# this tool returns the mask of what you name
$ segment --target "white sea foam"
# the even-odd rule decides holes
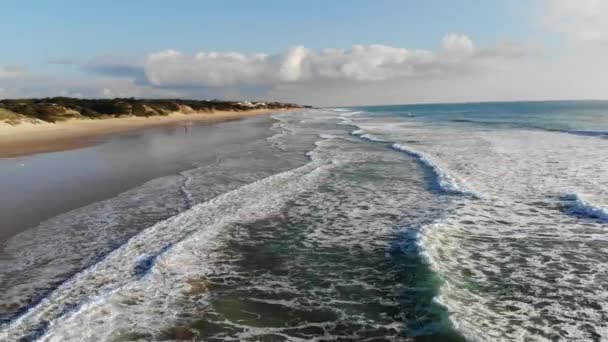
[[[412,148],[405,145],[396,143],[391,146],[397,150],[402,151],[417,157],[420,161],[433,170],[437,177],[437,183],[441,190],[450,193],[462,194],[477,197],[482,197],[470,190],[464,185],[463,186],[464,181],[458,180],[442,168],[437,161],[434,160],[430,157]]]
[[[357,115],[363,113],[362,111],[349,111],[351,112],[347,112],[340,114],[342,117],[348,117]]]
[[[187,312],[190,304],[200,309],[210,302],[206,292],[192,300],[183,302],[183,292],[192,290],[186,280],[203,277],[212,267],[226,267],[225,273],[236,279],[249,279],[228,263],[214,264],[218,256],[214,248],[222,231],[239,222],[284,215],[307,218],[301,246],[339,248],[350,252],[377,252],[388,260],[392,255],[389,248],[395,235],[405,234],[400,246],[405,254],[418,253],[442,279],[441,293],[434,300],[447,308],[454,324],[469,340],[608,340],[608,285],[603,276],[608,270],[602,250],[608,246],[605,218],[608,181],[606,176],[608,140],[593,137],[524,130],[483,130],[463,125],[456,127],[397,122],[393,119],[348,117],[348,122],[361,128],[350,135],[375,138],[394,143],[392,151],[381,144],[370,144],[328,128],[320,132],[321,116],[333,125],[341,120],[339,115],[321,111],[311,113],[306,127],[295,126],[296,116],[284,116],[276,128],[281,135],[275,141],[285,147],[284,138],[308,135],[319,141],[306,166],[243,187],[197,206],[183,214],[148,229],[93,268],[83,272],[4,331],[6,339],[25,335],[24,331],[37,331],[41,321],[55,317],[45,334],[45,340],[75,339],[84,326],[88,326],[88,337],[114,338],[113,333],[137,327],[153,332],[172,324],[177,306]],[[283,278],[274,278],[272,283],[260,278],[249,287],[270,293],[300,295],[299,290]],[[289,338],[282,328],[262,328],[231,321],[222,323],[242,330],[237,338],[254,338],[270,333]],[[441,190],[468,196],[430,195],[417,175],[422,164],[435,174]],[[332,285],[375,291],[382,287],[365,277],[348,280],[330,274]],[[435,217],[406,226],[410,230],[401,233],[394,219],[403,217]],[[294,300],[264,298],[268,305],[283,305],[287,310],[303,305]],[[565,193],[572,193],[567,210],[601,220],[590,220],[566,213],[563,202]],[[281,210],[288,199],[297,203],[288,215]],[[336,294],[334,287],[314,289],[320,293]],[[374,177],[389,170],[391,176],[382,182]],[[443,209],[438,218],[430,213],[428,206]],[[355,271],[374,276],[376,269],[371,267]],[[323,323],[312,323],[303,327],[331,328]],[[378,303],[392,307],[396,300],[383,300]],[[396,330],[395,322],[377,326]],[[409,161],[414,166],[404,171],[400,168]],[[370,176],[369,183],[354,175]],[[189,188],[196,186],[196,178],[190,179]],[[318,192],[318,184],[325,184],[327,189]],[[345,171],[345,177],[339,178],[337,170]],[[421,161],[414,164],[407,154]]]
[[[334,133],[321,133],[322,138],[310,154],[311,162],[303,167],[256,182],[197,206],[178,216],[144,232],[123,248],[125,254],[108,259],[108,266],[121,260],[128,266],[122,271],[114,269],[113,274],[127,275],[128,281],[123,285],[85,299],[83,304],[53,321],[42,339],[50,341],[69,340],[109,340],[133,331],[155,334],[175,323],[177,314],[208,312],[213,294],[203,291],[193,297],[188,280],[210,279],[210,273],[225,274],[226,283],[242,282],[246,289],[267,294],[261,298],[253,294],[246,301],[307,313],[313,310],[335,313],[339,321],[309,322],[284,327],[278,326],[261,327],[242,320],[231,320],[219,317],[221,325],[234,328],[233,339],[256,339],[270,334],[298,340],[290,331],[311,328],[324,331],[322,335],[331,338],[331,332],[340,324],[369,327],[371,331],[397,336],[404,327],[404,323],[389,316],[372,319],[357,314],[353,309],[370,305],[390,310],[402,304],[395,299],[403,290],[403,285],[393,282],[399,275],[379,270],[377,263],[354,268],[346,263],[355,255],[384,256],[391,248],[402,227],[398,224],[428,219],[432,215],[429,211],[436,198],[417,177],[421,167],[415,160],[378,144],[366,144],[343,133],[341,137]],[[289,256],[283,256],[287,269],[306,269],[304,273],[315,272],[313,279],[320,277],[332,286],[309,284],[311,292],[300,290],[301,280],[290,282],[291,277],[244,273],[233,265],[236,258],[232,247],[222,252],[217,244],[237,233],[244,235],[232,237],[237,241],[248,244],[253,242],[242,228],[228,230],[231,226],[274,217],[291,217],[298,230],[295,234],[281,235],[287,225],[282,223],[264,233],[256,225],[251,232],[259,238],[262,233],[272,242],[301,237],[300,243],[283,242],[289,246]],[[356,289],[370,296],[370,303],[351,300],[349,292],[340,289]],[[136,277],[126,272],[138,265],[148,265],[154,260],[145,276]],[[339,338],[360,339],[355,330],[342,333]],[[176,241],[168,246],[150,248],[153,241]],[[98,279],[104,277],[105,264],[90,274]],[[262,308],[259,312],[241,311],[257,318],[261,312],[272,316]],[[436,322],[431,322],[420,330],[434,331]],[[283,207],[288,200],[296,203],[287,213]],[[320,258],[310,250],[328,253],[328,258]],[[403,211],[404,205],[413,210],[410,215]],[[384,171],[384,164],[389,164],[393,167]],[[370,177],[353,177],[356,173]],[[400,267],[389,271],[399,273]],[[303,297],[299,301],[290,296]],[[330,264],[333,271],[327,274]],[[344,305],[353,307],[346,311]],[[184,229],[192,232],[184,235]]]
[[[592,202],[590,199],[583,195],[574,193],[576,194],[569,194],[567,197],[570,204],[570,210],[574,213],[602,220],[608,221],[608,207],[603,206]]]
[[[352,131],[351,134],[360,138],[373,142],[382,142],[387,143],[390,142],[374,135],[370,134],[366,134],[365,131],[361,130],[354,130],[356,131]]]
[[[351,132],[351,134],[372,142],[382,142],[386,143],[393,142],[392,147],[397,150],[404,152],[416,157],[436,174],[437,180],[437,184],[441,190],[448,193],[461,194],[476,197],[481,197],[481,195],[471,190],[464,180],[450,173],[445,167],[441,167],[439,161],[420,151],[406,144],[395,142],[401,139],[406,128],[412,124],[397,122],[371,122],[363,121],[353,122],[352,120],[344,123],[351,125],[355,125],[361,128]]]
[[[39,331],[41,322],[52,318],[51,328],[46,334],[51,341],[55,333],[64,320],[72,321],[83,313],[93,310],[99,315],[96,308],[111,305],[109,299],[138,284],[136,270],[143,260],[158,259],[152,261],[150,266],[154,274],[158,274],[158,262],[164,264],[163,257],[168,251],[171,256],[188,242],[194,250],[200,247],[198,243],[212,239],[224,225],[246,218],[251,219],[252,215],[266,215],[280,208],[280,204],[296,191],[310,188],[316,174],[322,173],[324,161],[316,159],[313,155],[313,161],[304,167],[276,175],[224,194],[146,230],[133,238],[126,244],[112,253],[101,262],[83,272],[61,286],[42,302],[0,332],[10,339]],[[98,330],[91,326],[91,337],[111,331],[108,327]],[[154,314],[145,312],[139,319],[143,322],[153,320]],[[162,284],[147,284],[143,287],[151,286],[157,292]],[[187,267],[186,272],[192,271],[201,272],[200,268],[192,269]],[[71,309],[65,317],[66,309],[76,304],[76,309]],[[111,327],[118,327],[122,323],[113,321]],[[172,267],[178,267],[180,263],[171,263]],[[183,243],[178,242],[187,237]]]
[[[287,153],[270,149],[264,139],[253,141],[246,146],[226,147],[218,150],[217,159],[205,162],[203,166],[174,175],[153,180],[110,199],[79,208],[43,222],[39,226],[21,233],[5,243],[0,261],[0,322],[5,323],[13,319],[42,300],[61,284],[77,273],[103,260],[108,254],[128,241],[133,235],[198,203],[208,201],[216,196],[282,171],[307,163],[302,151],[310,150],[310,142],[318,139],[317,135],[304,139],[301,145]],[[294,135],[283,136],[284,142],[290,139],[303,140]],[[282,128],[276,135],[284,133]]]
[[[554,338],[589,340],[598,337],[607,338],[608,302],[605,297],[608,289],[597,277],[608,272],[606,264],[597,249],[608,245],[608,239],[605,234],[608,192],[608,160],[603,156],[608,148],[608,140],[596,138],[602,134],[566,134],[555,132],[513,129],[490,129],[458,124],[433,125],[414,122],[402,123],[391,117],[376,117],[351,119],[349,124],[360,127],[353,135],[371,134],[382,139],[395,142],[394,148],[405,151],[416,157],[437,175],[437,182],[444,191],[474,195],[454,198],[453,208],[446,211],[443,219],[421,227],[413,238],[417,241],[418,251],[442,277],[443,284],[437,300],[448,308],[455,326],[471,340],[550,340]],[[580,307],[581,300],[590,305],[587,309]],[[568,196],[564,210],[564,194],[579,194]],[[558,292],[561,299],[557,300],[552,295]],[[581,216],[597,219],[591,221]]]
[[[598,335],[605,338],[605,310],[608,304],[604,298],[606,287],[597,288],[595,277],[608,271],[595,247],[606,244],[605,224],[568,216],[561,209],[560,193],[585,193],[590,195],[573,197],[569,202],[569,211],[596,218],[605,218],[605,207],[601,204],[608,195],[607,180],[603,171],[608,165],[601,155],[607,146],[605,140],[579,136],[565,136],[559,133],[521,130],[485,131],[472,128],[426,127],[404,127],[402,134],[418,142],[415,151],[437,168],[437,174],[466,175],[467,185],[490,196],[481,196],[478,200],[458,199],[459,205],[443,220],[422,229],[421,248],[433,267],[445,279],[438,300],[449,308],[456,326],[471,340],[522,340],[522,335],[537,340],[550,340],[559,330],[563,338],[584,340]],[[596,304],[594,309],[572,309],[582,300]],[[543,323],[547,317],[558,318],[562,323]],[[551,295],[557,291],[561,294],[558,302]],[[445,183],[452,185],[452,179],[448,178]]]
[[[148,331],[158,331],[172,322],[167,310],[188,310],[180,301],[183,292],[188,290],[187,280],[205,275],[214,257],[212,250],[219,232],[234,223],[259,219],[279,213],[284,203],[303,191],[310,191],[320,184],[319,180],[329,175],[332,168],[369,159],[369,155],[356,151],[342,150],[341,140],[336,135],[323,133],[323,140],[316,142],[316,148],[309,154],[311,161],[303,167],[277,174],[218,196],[195,206],[179,215],[157,224],[140,233],[92,267],[80,273],[62,285],[37,305],[0,331],[1,336],[11,339],[26,336],[43,335],[42,340],[98,340],[111,339],[135,326]],[[197,177],[189,171],[187,180],[190,186],[196,185]],[[203,295],[196,305],[204,305],[206,299]],[[50,326],[42,323],[49,320]],[[126,302],[139,304],[122,304]]]
[[[403,124],[399,123],[371,123],[349,122],[349,124],[353,124],[364,128],[352,131],[351,134],[372,142],[381,142],[386,143],[393,142],[392,147],[396,150],[404,152],[416,157],[436,174],[437,180],[437,184],[441,190],[448,193],[461,194],[476,197],[481,197],[481,195],[469,189],[464,180],[458,178],[440,166],[439,162],[431,157],[422,152],[418,151],[412,147],[405,144],[395,142],[396,138],[403,132]],[[368,133],[371,132],[377,132],[376,134]]]
[[[0,275],[4,279],[0,284],[0,303],[9,306],[16,306],[22,310],[33,304],[69,276],[96,262],[139,231],[154,223],[176,214],[187,207],[186,200],[180,190],[184,181],[181,176],[168,176],[148,182],[137,188],[126,192],[114,198],[77,209],[44,222],[37,227],[26,231],[16,236],[5,244],[4,251],[6,258],[0,259]],[[15,315],[9,312],[8,317]]]
[[[170,229],[174,229],[185,224],[199,227],[192,235],[179,242],[164,254],[158,257],[150,275],[140,281],[131,281],[124,287],[102,296],[90,306],[85,306],[66,317],[58,320],[43,340],[60,341],[64,340],[85,322],[89,322],[89,338],[96,339],[105,336],[110,340],[116,331],[127,331],[132,324],[136,324],[139,330],[156,331],[171,324],[171,320],[165,311],[145,310],[162,301],[168,310],[188,309],[180,306],[179,299],[188,280],[202,277],[209,271],[207,265],[212,257],[211,247],[215,242],[218,233],[234,222],[253,220],[277,213],[285,202],[300,191],[311,189],[324,171],[322,165],[312,162],[305,167],[274,176],[259,182],[244,187],[234,192],[222,196],[214,203],[203,204],[182,215],[183,219],[170,223]],[[114,303],[124,297],[136,297],[140,303],[132,307],[117,308]],[[103,312],[112,312],[112,317],[107,317]],[[87,338],[79,332],[79,338]]]
[[[373,135],[369,134],[364,134],[360,135],[360,138],[368,140],[374,142],[385,142],[383,143],[390,142],[383,139]]]
[[[108,201],[97,203],[65,214],[19,236],[6,245],[5,252],[14,258],[2,260],[2,286],[8,287],[0,297],[7,304],[18,303],[35,304],[19,321],[28,320],[28,324],[22,325],[24,336],[26,329],[38,335],[43,327],[35,323],[37,319],[31,317],[42,310],[45,316],[50,318],[85,299],[87,285],[93,289],[90,294],[94,297],[104,290],[106,284],[104,278],[113,279],[111,268],[105,267],[101,273],[97,273],[99,265],[108,265],[108,258],[114,260],[123,273],[135,276],[145,275],[147,270],[174,240],[188,233],[186,228],[174,231],[175,235],[165,235],[153,241],[166,244],[147,250],[135,250],[128,257],[117,251],[109,255],[104,255],[126,241],[129,236],[144,228],[138,226],[149,222],[148,226],[197,203],[208,201],[216,196],[290,167],[291,163],[270,154],[269,159],[264,159],[264,150],[253,144],[249,147],[256,150],[255,159],[246,149],[233,155],[224,155],[215,163],[184,172],[180,175],[157,179]],[[68,276],[96,262],[94,266],[66,282],[53,292],[48,294],[54,283],[64,282]],[[77,284],[82,274],[87,274],[83,283]],[[38,305],[36,296],[46,296]],[[128,260],[121,263],[116,260],[122,256]],[[11,329],[0,330],[0,337]],[[74,298],[69,295],[70,291],[78,293]],[[28,303],[29,298],[34,298],[34,302]],[[170,210],[173,206],[179,207],[174,211]],[[123,280],[128,281],[131,276],[126,276]],[[7,272],[10,278],[3,276]],[[229,169],[230,179],[226,174]]]

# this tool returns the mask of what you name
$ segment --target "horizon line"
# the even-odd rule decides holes
[[[608,102],[608,98],[601,99],[586,98],[588,99],[560,99],[532,100],[491,100],[469,101],[464,101],[426,102],[404,103],[379,104],[369,105],[351,105],[329,106],[321,106],[321,108],[341,108],[348,107],[346,108],[359,107],[369,107],[392,106],[410,106],[433,105],[458,105],[471,104],[512,103],[536,103],[559,102]]]

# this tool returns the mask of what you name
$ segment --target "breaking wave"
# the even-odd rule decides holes
[[[357,127],[351,134],[366,140],[367,135],[392,143],[391,147],[416,158],[431,171],[441,192],[465,195],[453,197],[453,205],[446,207],[442,218],[409,232],[405,239],[413,241],[415,248],[442,280],[437,301],[448,308],[452,322],[463,335],[472,340],[602,340],[608,337],[606,294],[608,289],[597,277],[608,272],[603,249],[608,247],[607,229],[608,207],[604,204],[608,196],[608,159],[603,157],[608,147],[607,139],[590,139],[585,137],[604,137],[604,133],[596,131],[550,131],[541,124],[533,128],[526,118],[511,117],[512,124],[481,125],[468,119],[434,118],[419,115],[421,121],[404,120],[406,109],[394,108],[398,113],[350,118],[345,124]],[[477,121],[495,120],[490,115]]]
[[[608,207],[602,206],[598,204],[592,203],[589,199],[582,195],[574,193],[576,194],[570,194],[566,196],[566,200],[569,205],[568,209],[571,213],[605,221],[608,221]]]
[[[395,150],[402,151],[418,158],[421,162],[432,170],[436,176],[437,185],[443,192],[471,196],[478,199],[480,196],[463,185],[463,182],[458,180],[446,171],[435,161],[428,156],[412,148],[402,144],[395,143],[392,146]]]
[[[451,331],[455,328],[470,340],[600,340],[608,337],[608,312],[605,252],[608,209],[604,204],[608,182],[605,176],[607,141],[538,130],[444,123],[433,125],[392,117],[367,116],[347,108],[278,115],[273,129],[277,134],[267,140],[283,157],[308,158],[296,167],[268,167],[229,178],[226,173],[238,170],[231,161],[221,170],[188,171],[170,179],[183,212],[144,229],[107,256],[69,279],[0,331],[0,339],[89,340],[176,338],[243,339],[312,339],[320,337],[350,340],[381,338],[404,339],[419,336],[459,340]],[[204,197],[195,190],[219,184],[232,184]],[[254,161],[263,166],[268,162],[256,150]],[[428,191],[431,181],[439,191]]]
[[[608,138],[608,132],[604,131],[581,130],[580,130],[559,130],[559,132],[567,133],[569,134],[582,136],[599,137],[604,138]]]

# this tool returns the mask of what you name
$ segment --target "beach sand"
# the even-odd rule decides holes
[[[0,123],[0,158],[13,157],[37,153],[67,150],[88,146],[95,143],[95,138],[109,134],[126,132],[137,129],[168,125],[182,125],[191,122],[218,122],[255,116],[280,111],[275,109],[263,109],[242,112],[228,111],[220,111],[188,114],[174,113],[167,116],[135,117],[126,117],[84,120],[80,119],[66,121],[55,123],[36,123],[24,122],[17,125],[10,125],[6,123]]]

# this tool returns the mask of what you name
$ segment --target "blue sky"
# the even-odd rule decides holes
[[[502,2],[475,0],[457,1],[426,0],[422,1],[387,0],[365,1],[358,0],[260,1],[229,0],[217,1],[94,1],[57,0],[53,1],[31,1],[4,0],[0,37],[3,44],[3,52],[0,56],[0,65],[29,64],[43,69],[49,60],[68,58],[88,58],[101,55],[142,55],[156,51],[170,49],[193,53],[203,50],[251,52],[279,52],[295,45],[303,45],[311,49],[334,48],[347,48],[354,44],[381,44],[429,49],[435,49],[446,32],[465,32],[479,42],[490,42],[501,39],[525,39],[531,29],[523,14],[517,10],[527,1],[506,1]]]
[[[292,47],[303,46],[310,51],[301,63],[319,63],[306,72],[317,75],[323,72],[321,58],[336,60],[335,56],[316,56],[323,49],[349,49],[354,45],[370,46],[379,45],[412,51],[418,49],[433,52],[440,60],[445,54],[444,38],[451,34],[461,35],[474,44],[476,56],[504,53],[505,41],[523,51],[533,45],[531,56],[541,54],[555,60],[556,51],[569,49],[567,36],[573,29],[547,29],[545,19],[555,6],[546,4],[548,0],[509,0],[501,1],[465,0],[461,1],[435,0],[360,0],[256,1],[234,0],[212,1],[108,1],[85,1],[63,0],[49,1],[3,0],[0,39],[2,46],[0,68],[23,68],[31,78],[43,77],[47,83],[35,89],[24,80],[13,77],[7,81],[0,69],[0,87],[5,94],[42,95],[64,92],[96,96],[91,86],[79,93],[77,84],[83,82],[111,84],[107,77],[116,75],[94,75],[84,65],[100,58],[122,59],[141,68],[141,74],[152,75],[146,62],[151,54],[171,50],[179,52],[183,68],[206,70],[196,79],[180,84],[172,77],[170,82],[164,82],[165,75],[138,89],[133,83],[130,93],[142,96],[182,95],[176,88],[189,88],[183,96],[239,95],[237,80],[230,74],[230,87],[206,80],[214,72],[209,61],[204,65],[193,57],[198,52],[236,52],[248,56],[259,52],[274,56],[271,60],[281,59]],[[289,82],[275,80],[261,85],[255,92],[242,92],[243,96],[276,96],[287,88],[301,89],[315,77],[309,75]],[[379,88],[376,81],[385,81],[375,69],[364,75],[361,69],[341,80],[356,81],[358,87],[368,84],[373,88]],[[336,87],[337,77],[319,77],[327,87]],[[369,67],[368,62],[379,58],[368,50],[369,61],[357,60],[358,67]],[[230,64],[223,73],[230,73],[246,66]],[[253,81],[247,80],[241,87],[251,89]],[[63,77],[68,89],[60,90]],[[271,68],[270,62],[255,68]],[[121,86],[126,95],[125,74]],[[382,59],[375,67],[388,65]],[[454,62],[452,57],[449,61],[440,61],[442,65]],[[578,15],[577,9],[571,10],[566,3],[566,9]],[[156,65],[166,71],[168,64]],[[354,56],[338,58],[343,62]],[[49,78],[54,78],[56,85],[50,84]],[[581,0],[582,4],[597,0]],[[193,85],[202,88],[193,92]],[[174,58],[171,67],[177,69]],[[483,64],[498,63],[485,60]]]

